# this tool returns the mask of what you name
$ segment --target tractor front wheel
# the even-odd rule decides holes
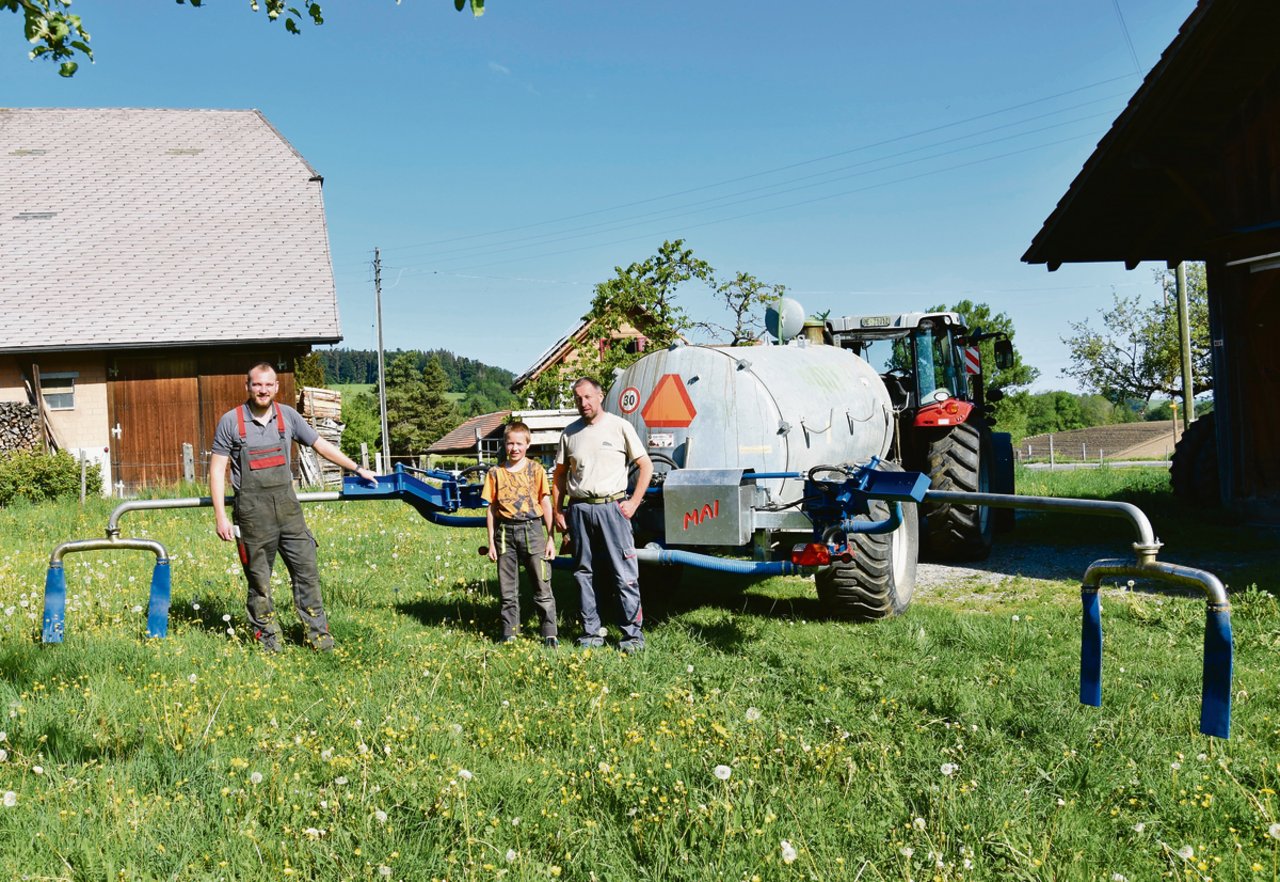
[[[986,424],[965,422],[952,427],[929,441],[926,452],[926,463],[932,490],[959,492],[991,492],[992,445],[990,428]],[[926,502],[924,512],[926,520],[926,546],[930,554],[942,560],[963,561],[983,560],[989,556],[993,541],[993,521],[990,507],[985,506],[938,502]]]

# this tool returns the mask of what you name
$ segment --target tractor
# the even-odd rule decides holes
[[[956,312],[913,312],[827,318],[823,330],[824,342],[856,353],[876,370],[887,387],[895,414],[894,439],[888,458],[900,463],[906,470],[927,473],[933,490],[1014,494],[1013,460],[1010,434],[993,432],[993,404],[1004,396],[999,388],[985,389],[978,343],[993,340],[996,366],[1010,368],[1014,361],[1012,343],[1004,332],[983,333],[979,328],[969,330]],[[1012,510],[970,505],[925,502],[921,507],[923,548],[932,558],[967,561],[986,559],[991,549],[994,530],[1012,529]]]

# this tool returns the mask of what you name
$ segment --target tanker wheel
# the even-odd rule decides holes
[[[1214,413],[1210,412],[1193,421],[1177,442],[1171,461],[1170,476],[1172,491],[1177,498],[1189,504],[1216,508],[1221,506]]]
[[[990,492],[991,483],[990,476],[992,455],[991,430],[986,424],[965,422],[955,426],[929,441],[926,451],[926,463],[932,490],[959,492]],[[989,556],[992,547],[994,526],[991,509],[987,506],[926,502],[924,512],[926,519],[926,545],[931,555],[944,560],[961,561],[983,560]]]
[[[824,612],[834,618],[870,621],[897,615],[905,611],[914,593],[919,542],[917,506],[912,503],[902,503],[903,523],[891,534],[851,533],[846,537],[854,556],[852,561],[835,563],[819,571],[816,577],[817,594]],[[857,516],[857,520],[882,521],[890,516],[890,506],[884,500],[873,500],[870,504],[870,516]],[[880,466],[881,471],[902,471],[901,467],[884,461]]]

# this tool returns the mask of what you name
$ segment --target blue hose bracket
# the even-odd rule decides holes
[[[1100,602],[1098,588],[1086,585],[1081,588],[1081,595],[1083,610],[1081,635],[1080,688],[1080,703],[1094,707],[1101,707],[1102,630],[1100,615]]]
[[[61,561],[52,561],[47,572],[44,599],[42,643],[63,643],[65,623],[66,587],[64,568]]]
[[[1233,666],[1233,637],[1230,616],[1230,606],[1226,603],[1209,603],[1207,607],[1204,650],[1202,699],[1200,731],[1204,734],[1225,739],[1230,736],[1231,689]]]

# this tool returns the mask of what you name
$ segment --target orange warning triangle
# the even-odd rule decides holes
[[[692,403],[682,380],[678,374],[665,374],[659,380],[643,409],[641,415],[646,425],[652,428],[684,428],[690,425],[697,412]]]

